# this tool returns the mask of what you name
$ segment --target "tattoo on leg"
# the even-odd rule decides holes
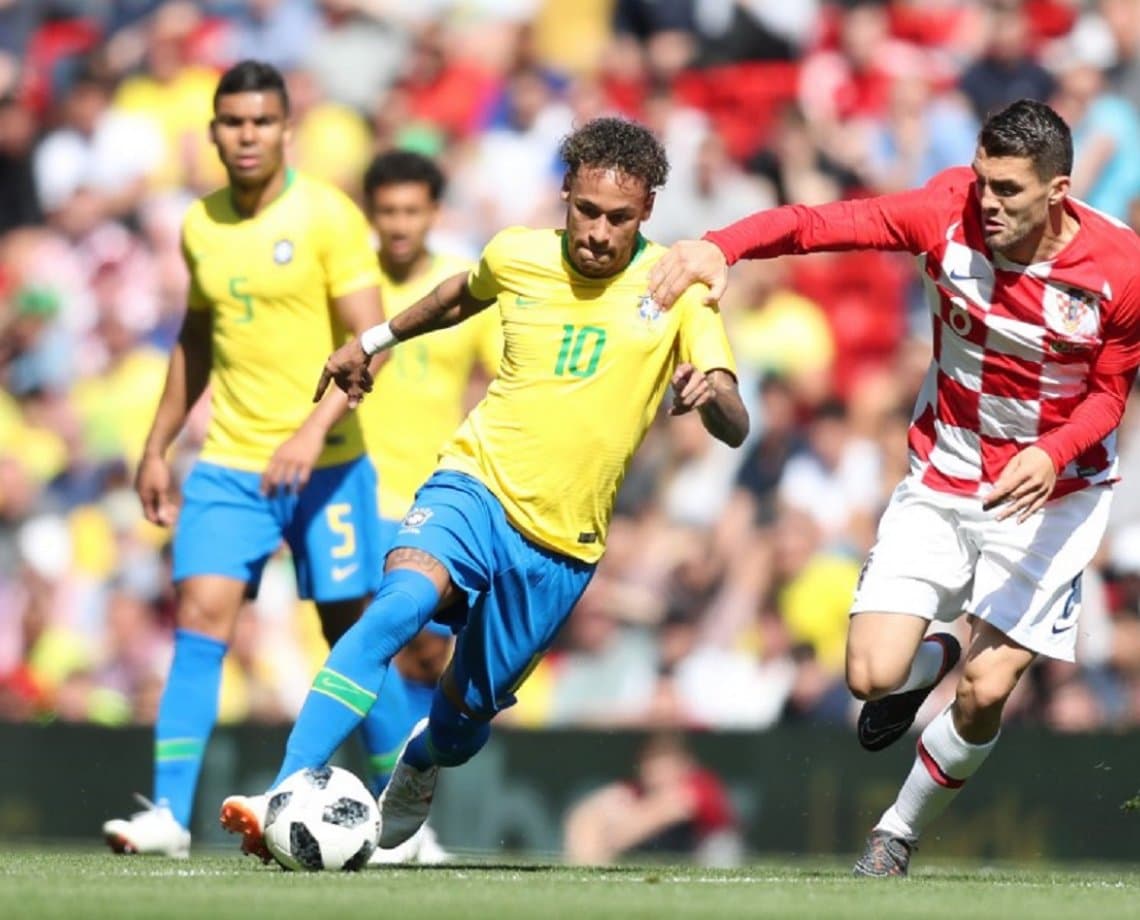
[[[430,575],[441,573],[446,574],[446,569],[435,557],[425,551],[409,547],[401,547],[393,550],[388,554],[385,569],[386,571],[398,568],[408,568]]]

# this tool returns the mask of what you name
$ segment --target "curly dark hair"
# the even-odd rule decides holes
[[[1058,114],[1046,104],[1033,100],[1021,99],[990,115],[983,125],[979,134],[979,144],[988,156],[1001,157],[1024,157],[1031,160],[1038,178],[1046,181],[1060,175],[1070,176],[1073,165],[1073,146],[1070,128]]]
[[[644,182],[649,192],[665,184],[670,168],[664,147],[647,127],[619,117],[600,117],[591,120],[563,139],[559,151],[570,176],[576,175],[581,167],[613,169]]]
[[[419,183],[425,185],[433,202],[439,202],[445,187],[445,178],[439,166],[431,159],[419,153],[403,150],[394,150],[375,156],[365,173],[364,180],[365,197],[370,201],[376,189],[386,186],[408,183]]]

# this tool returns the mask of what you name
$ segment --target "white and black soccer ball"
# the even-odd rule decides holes
[[[288,870],[359,870],[366,864],[376,847],[379,833],[379,813],[374,799],[359,778],[349,771],[336,767],[325,767],[317,769],[304,769],[290,776],[273,791],[267,809],[264,831],[266,845],[280,865]]]

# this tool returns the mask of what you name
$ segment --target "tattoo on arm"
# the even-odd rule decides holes
[[[467,274],[461,273],[444,280],[427,295],[391,321],[390,328],[397,339],[401,341],[435,330],[455,325],[486,308],[495,301],[479,301],[472,297],[467,286]]]

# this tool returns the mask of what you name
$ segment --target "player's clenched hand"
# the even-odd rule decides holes
[[[369,367],[371,359],[365,354],[359,340],[353,339],[337,349],[327,360],[320,377],[313,401],[318,403],[324,395],[330,383],[334,382],[347,395],[349,408],[356,408],[365,395],[372,391],[373,379]]]
[[[983,507],[985,511],[1004,505],[997,517],[1002,521],[1016,514],[1018,523],[1022,523],[1043,507],[1053,490],[1057,476],[1052,459],[1039,447],[1029,446],[1014,456],[1001,472],[992,491],[984,498]]]
[[[324,433],[313,426],[303,426],[295,434],[281,444],[273,454],[261,478],[260,489],[263,495],[272,496],[280,489],[286,492],[300,492],[307,483],[324,444]]]
[[[177,516],[177,506],[172,497],[171,474],[169,466],[163,457],[153,454],[146,454],[141,461],[136,475],[135,488],[142,504],[144,515],[150,523],[165,527],[173,525]]]
[[[682,415],[700,407],[711,400],[715,394],[713,388],[706,375],[689,363],[683,363],[678,366],[671,380],[674,391],[673,403],[670,409],[670,415]]]
[[[726,259],[719,247],[709,241],[699,240],[676,242],[657,262],[651,269],[649,277],[649,293],[662,309],[668,309],[687,288],[697,281],[705,283],[710,289],[703,301],[707,304],[717,303],[724,294],[727,284],[728,272]]]

